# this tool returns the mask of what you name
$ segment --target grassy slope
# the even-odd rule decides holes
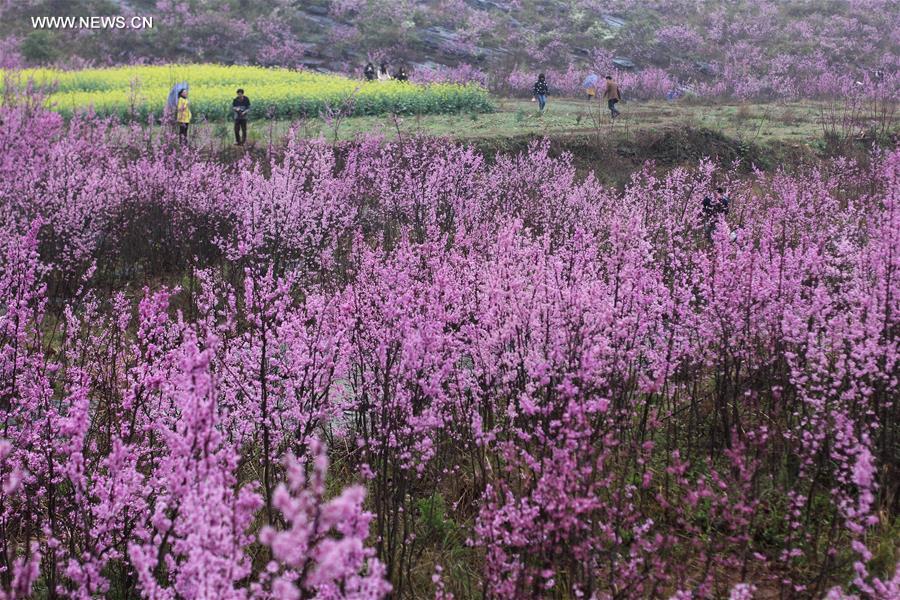
[[[574,100],[552,99],[544,115],[538,115],[534,103],[524,100],[499,99],[497,103],[498,111],[488,114],[458,114],[403,117],[396,120],[390,116],[356,117],[346,119],[336,128],[317,118],[299,122],[299,130],[302,136],[346,140],[367,132],[380,133],[389,137],[396,137],[398,129],[403,134],[422,134],[461,139],[480,139],[509,138],[525,135],[548,136],[584,135],[593,134],[627,136],[645,131],[669,128],[706,128],[732,138],[759,143],[770,141],[805,144],[823,136],[822,113],[830,114],[830,108],[822,103],[697,105],[657,102],[631,102],[621,106],[622,116],[613,123],[609,120],[607,111],[596,102]],[[268,141],[270,135],[280,137],[286,133],[291,124],[285,121],[251,123],[250,139],[258,143]]]
[[[621,107],[622,116],[612,123],[604,106],[584,100],[552,99],[545,114],[538,115],[535,104],[525,100],[495,98],[497,112],[486,114],[456,114],[404,117],[380,116],[347,118],[334,125],[317,118],[300,121],[251,121],[247,148],[234,148],[230,123],[197,124],[198,143],[233,160],[248,152],[259,155],[271,143],[280,144],[293,125],[304,138],[322,137],[329,141],[352,139],[366,133],[377,133],[389,139],[419,134],[452,138],[470,143],[487,154],[522,151],[534,137],[550,137],[555,149],[573,152],[578,170],[591,171],[605,183],[621,187],[646,160],[654,160],[662,169],[679,164],[690,164],[707,155],[728,164],[739,158],[744,169],[754,166],[766,169],[803,163],[818,155],[832,154],[836,149],[826,144],[824,122],[855,117],[857,125],[850,129],[836,132],[850,139],[876,122],[865,115],[853,115],[841,106],[815,102],[699,105],[686,103],[630,102]],[[898,120],[893,116],[889,130],[897,138]],[[872,141],[860,141],[853,145],[868,149]],[[846,144],[839,151],[848,152]]]

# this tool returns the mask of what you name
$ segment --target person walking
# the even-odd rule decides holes
[[[534,99],[536,99],[538,103],[541,114],[545,109],[549,89],[544,73],[540,73],[533,87],[533,93]]]
[[[247,136],[247,127],[248,115],[250,107],[250,103],[249,99],[244,93],[244,89],[236,89],[237,96],[233,99],[232,108],[234,116],[234,129],[236,145],[241,146],[245,144]]]
[[[367,81],[374,81],[376,77],[376,70],[372,62],[368,62],[364,68],[364,76]]]
[[[604,91],[603,98],[607,100],[609,109],[611,114],[611,118],[616,118],[621,112],[617,110],[616,105],[621,99],[621,94],[618,86],[611,76],[607,74],[606,78],[606,86]]]
[[[719,222],[727,215],[730,204],[730,200],[722,187],[717,187],[715,191],[717,196],[713,199],[708,196],[704,197],[702,201],[702,212],[704,223],[704,231],[707,241],[712,242],[713,234]]]
[[[382,62],[379,70],[377,76],[378,81],[388,81],[391,79],[390,75],[388,71],[388,66],[386,62]]]
[[[187,144],[188,138],[188,130],[192,115],[191,116],[190,104],[188,98],[188,89],[183,89],[179,92],[176,113],[176,118],[179,128],[179,136],[182,144]]]

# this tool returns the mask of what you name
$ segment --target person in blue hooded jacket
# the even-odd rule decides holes
[[[544,72],[540,73],[533,87],[533,96],[538,101],[539,109],[542,113],[545,108],[549,89]]]

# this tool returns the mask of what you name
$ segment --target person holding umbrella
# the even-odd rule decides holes
[[[166,106],[165,115],[169,118],[174,118],[174,120],[179,126],[179,134],[184,142],[186,142],[187,134],[187,129],[191,117],[187,95],[189,87],[186,81],[174,84],[168,95]],[[182,122],[183,117],[188,121]]]
[[[596,74],[589,74],[585,79],[582,84],[582,88],[586,90],[588,101],[591,101],[596,95],[596,85],[599,78]]]
[[[181,82],[173,85],[168,95],[166,103],[166,112],[165,114],[174,117],[176,115],[178,99],[182,90],[188,90],[189,86],[187,82]]]
[[[176,120],[179,126],[179,134],[182,144],[187,144],[188,138],[188,128],[192,118],[188,96],[188,90],[185,88],[179,92],[176,111]]]

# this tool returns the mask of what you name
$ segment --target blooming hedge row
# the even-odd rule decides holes
[[[897,597],[900,571],[884,543],[896,518],[900,304],[900,151],[877,154],[865,166],[841,159],[801,173],[758,173],[745,180],[708,162],[662,175],[648,167],[620,193],[577,174],[569,156],[552,157],[545,143],[488,163],[472,149],[433,139],[365,140],[341,147],[293,138],[264,159],[227,165],[138,125],[112,143],[106,121],[62,117],[33,107],[4,107],[0,140],[0,347],[0,595],[19,599],[49,588],[61,597],[134,596],[161,598],[380,598],[392,587],[395,596],[649,598],[752,597],[756,590],[791,597]],[[700,204],[720,184],[733,199],[728,216],[714,223]]]

